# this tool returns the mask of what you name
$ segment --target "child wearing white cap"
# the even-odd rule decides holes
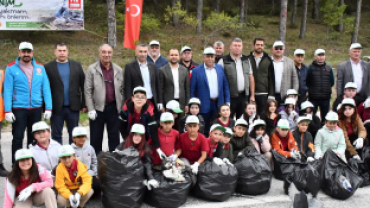
[[[45,204],[46,208],[57,208],[57,204],[54,191],[52,190],[53,186],[53,180],[49,172],[41,165],[36,163],[34,159],[31,151],[27,149],[21,149],[16,151],[15,156],[15,163],[13,166],[13,168],[6,179],[3,208],[13,208],[13,206],[16,208],[32,208],[33,206],[37,206]]]
[[[176,100],[172,100],[168,102],[167,101],[166,108],[166,112],[170,112],[173,116],[175,120],[174,123],[173,128],[178,131],[179,131],[180,125],[180,120],[183,116],[183,112],[180,107],[180,103]]]
[[[97,157],[94,149],[87,141],[86,143],[87,137],[87,132],[86,128],[81,126],[78,126],[73,129],[72,134],[72,138],[73,142],[71,145],[74,149],[76,158],[79,160],[88,167],[88,173],[92,176],[93,180],[92,183],[92,187],[94,191],[94,198],[95,196],[99,197],[101,193],[101,189],[99,180],[97,176]]]
[[[188,116],[193,115],[197,116],[199,120],[199,132],[203,134],[204,134],[204,130],[205,122],[203,116],[198,112],[200,112],[201,104],[200,100],[198,98],[194,97],[195,98],[191,98],[188,103],[189,108],[189,112],[185,117],[181,119],[180,123],[180,127],[179,132],[181,134],[187,131],[186,128],[186,120]]]
[[[299,116],[297,111],[295,110],[296,108],[296,100],[293,98],[286,98],[285,101],[284,106],[285,104],[285,108],[284,110],[279,112],[279,116],[280,115],[282,119],[284,119],[288,120],[290,128],[290,131],[293,131],[295,128],[297,124],[297,120]]]
[[[307,162],[313,162],[314,160],[314,149],[313,138],[310,132],[307,131],[308,129],[309,124],[311,120],[307,117],[305,116],[301,116],[300,118],[299,116],[297,123],[297,127],[295,131],[293,131],[293,136],[295,140],[299,145],[298,144],[299,151],[307,157]]]
[[[292,89],[288,89],[286,95],[285,99],[284,97],[284,103],[286,99],[291,98],[295,100],[297,104],[298,99],[298,94],[296,90]],[[278,112],[284,111],[286,108],[285,109],[285,104],[278,104],[281,105],[278,109]],[[299,105],[296,105],[296,108],[295,109],[298,114],[299,111]]]
[[[361,103],[361,101],[365,100],[366,96],[364,99],[362,95],[357,94],[357,84],[353,82],[348,82],[345,84],[344,91],[344,95],[342,96],[339,95],[334,102],[332,108],[334,112],[337,112],[337,109],[340,103],[346,98],[350,98],[354,99],[356,106]]]
[[[223,158],[227,158],[230,162],[232,162],[234,161],[233,148],[231,143],[230,145],[230,141],[234,134],[233,130],[231,128],[225,127],[225,131],[224,131],[222,139],[223,147]]]
[[[314,108],[313,104],[309,101],[306,101],[301,104],[301,108],[299,114],[300,116],[304,116],[311,120],[309,123],[308,130],[308,132],[310,132],[313,138],[314,139],[317,133],[317,132],[322,126],[320,118],[315,114],[313,112]]]
[[[289,129],[290,129],[290,126],[288,120],[284,119],[280,119],[277,124],[276,131],[272,134],[271,138],[271,142],[272,148],[273,149],[284,157],[289,158],[299,159],[300,157],[298,150],[297,142],[295,140],[292,134]]]
[[[234,129],[234,135],[231,140],[230,143],[232,144],[233,148],[233,152],[234,158],[247,152],[252,151],[256,151],[254,145],[251,140],[249,136],[248,129],[248,124],[246,120],[242,119],[238,119],[235,124]]]
[[[273,159],[271,151],[270,153],[271,147],[270,140],[268,135],[266,132],[266,122],[260,119],[256,119],[253,124],[253,128],[250,134],[251,140],[255,147],[257,151],[257,152],[262,154],[269,160],[271,168],[272,167],[273,169]]]
[[[209,147],[207,155],[208,158],[213,158],[215,157],[223,159],[223,145],[221,141],[223,137],[224,131],[225,133],[225,128],[222,126],[218,124],[213,124],[210,129],[209,138],[207,138],[208,145]]]

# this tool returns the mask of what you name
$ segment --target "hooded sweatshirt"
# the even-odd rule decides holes
[[[345,155],[346,145],[343,130],[338,127],[338,126],[332,131],[325,125],[317,132],[314,143],[315,145],[315,158],[319,158],[324,156],[326,150],[330,149],[337,154],[337,155],[345,160]]]
[[[85,142],[82,148],[79,147],[73,143],[71,146],[74,148],[76,156],[77,159],[88,167],[88,173],[92,176],[96,176],[97,174],[97,159],[95,151],[93,147]]]
[[[29,148],[33,154],[33,158],[34,158],[36,162],[44,167],[49,171],[51,171],[57,166],[59,162],[58,151],[61,146],[59,143],[52,139],[50,139],[50,143],[47,149],[46,150],[41,147],[37,144],[33,146],[31,143],[29,146]]]

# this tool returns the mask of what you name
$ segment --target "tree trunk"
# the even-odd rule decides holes
[[[107,11],[108,29],[108,44],[113,47],[112,48],[116,47],[117,43],[116,36],[116,24],[115,5],[115,0],[107,0]]]
[[[312,16],[312,19],[319,19],[319,0],[313,0]]]
[[[153,0],[153,3],[156,11],[160,10],[159,9],[159,7],[158,0]]]
[[[179,18],[177,14],[173,13],[173,23],[174,27],[179,27]],[[177,5],[178,0],[172,0],[172,11],[174,12],[178,10],[178,3]]]
[[[294,26],[296,21],[297,8],[298,0],[294,0],[293,11],[292,13],[291,26]]]
[[[189,0],[185,0],[185,9],[188,14],[188,10]]]
[[[358,29],[360,25],[361,10],[362,0],[357,0],[357,5],[356,16],[354,26],[355,27],[352,35],[352,43],[357,43],[358,41],[357,42],[358,36]]]
[[[274,13],[275,9],[275,0],[272,0],[272,13]]]
[[[216,0],[216,12],[219,13],[220,13],[220,0]]]
[[[341,32],[342,34],[343,30],[343,13],[340,18],[339,24],[338,27],[339,32]],[[342,6],[344,4],[344,0],[339,0],[339,6]]]
[[[239,21],[240,23],[244,23],[244,16],[245,2],[244,0],[241,0],[240,9],[240,17]]]
[[[280,40],[285,43],[286,41],[286,32],[287,14],[287,6],[288,0],[281,0],[280,20],[279,35],[279,40]]]
[[[244,12],[244,20],[245,24],[247,24],[247,20],[248,8],[248,0],[244,0],[244,7],[245,5]]]
[[[299,37],[300,39],[305,38],[306,28],[307,11],[308,4],[308,0],[303,0],[303,6],[302,17],[301,22],[300,35]]]
[[[197,14],[197,18],[198,22],[196,30],[197,32],[197,34],[201,34],[202,32],[202,18],[203,4],[203,0],[198,0]]]

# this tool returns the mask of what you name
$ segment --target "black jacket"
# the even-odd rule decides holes
[[[293,130],[293,136],[296,142],[300,152],[304,154],[308,157],[314,157],[314,151],[311,150],[314,148],[314,144],[312,136],[310,132],[306,131],[303,136],[303,138],[302,140],[301,133],[299,130],[295,130],[294,132]]]
[[[133,89],[136,87],[140,86],[144,87],[144,83],[139,65],[137,60],[133,61],[133,62],[126,64],[124,71],[124,95],[125,99],[127,99],[133,96]],[[150,76],[151,87],[153,95],[154,103],[155,107],[158,103],[160,103],[164,104],[161,97],[160,98],[158,79],[159,81],[158,71],[155,64],[151,62],[147,62],[149,72]]]
[[[255,150],[255,147],[253,143],[249,137],[249,136],[248,132],[246,132],[243,137],[239,137],[233,136],[230,141],[233,147],[233,153],[235,160],[239,152],[243,152],[244,155],[245,153],[245,151],[251,151]]]
[[[309,95],[309,99],[318,100],[327,100],[331,98],[332,88],[334,84],[334,76],[333,71],[331,66],[325,63],[322,65],[318,65],[316,61],[313,61],[313,62],[309,67],[307,75],[306,83],[308,88]]]
[[[84,84],[85,77],[83,69],[80,63],[73,60],[69,59],[70,71],[70,81],[69,92],[70,106],[71,110],[75,111],[79,111],[85,107]],[[59,113],[63,106],[64,90],[64,86],[57,67],[57,63],[55,60],[50,62],[45,65],[45,69],[49,79],[51,91],[52,99],[52,106],[53,106],[52,110],[53,114]]]
[[[187,114],[187,115],[183,117],[180,121],[180,126],[179,133],[181,134],[185,132],[187,132],[186,127],[186,121],[187,117],[191,114]],[[198,132],[204,134],[204,129],[205,123],[204,119],[202,115],[198,114],[197,116],[199,120],[199,128]]]
[[[281,117],[281,116],[279,113],[276,119],[276,123],[273,119],[268,118],[268,116],[264,113],[263,112],[260,116],[260,119],[264,120],[266,124],[266,132],[270,138],[273,132],[274,132],[278,121]]]
[[[213,157],[207,157],[206,159],[210,161],[212,161],[214,157],[215,158],[216,157],[222,159],[224,158],[223,153],[223,144],[222,142],[218,142],[218,144],[216,150],[213,155]],[[211,149],[210,151],[212,151]]]

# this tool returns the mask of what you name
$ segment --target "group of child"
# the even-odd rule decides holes
[[[158,123],[154,115],[154,106],[146,97],[146,89],[142,87],[136,87],[133,91],[133,96],[126,101],[120,114],[121,130],[124,141],[116,148],[117,152],[133,146],[137,149],[145,170],[148,189],[157,188],[159,183],[153,176],[153,171],[159,171],[163,170],[162,160],[167,159],[175,161],[180,165],[186,165],[190,167],[193,174],[197,174],[199,166],[206,160],[212,160],[219,164],[221,162],[231,164],[238,156],[254,152],[262,154],[270,161],[271,168],[273,168],[273,157],[271,151],[273,149],[287,158],[305,159],[309,162],[322,158],[326,150],[331,149],[341,158],[345,161],[350,157],[361,160],[361,150],[367,143],[366,130],[352,98],[344,98],[338,110],[338,114],[332,111],[327,114],[322,125],[321,121],[313,112],[314,106],[308,101],[301,103],[300,110],[296,104],[299,94],[294,90],[288,90],[284,105],[280,107],[275,100],[268,100],[263,113],[256,116],[257,106],[252,102],[246,104],[245,113],[236,121],[230,117],[230,107],[227,103],[219,106],[218,117],[212,123],[208,139],[204,135],[204,120],[199,113],[201,104],[198,98],[191,98],[188,105],[189,112],[185,117],[180,119],[179,115],[182,111],[177,101],[170,101],[166,106],[166,112],[162,113]],[[86,141],[88,132],[82,127],[76,127],[73,131],[73,145],[62,145],[51,139],[49,126],[45,122],[41,121],[34,124],[32,130],[37,143],[26,149],[16,151],[16,162],[7,178],[4,204],[4,208],[17,207],[30,207],[34,205],[45,203],[47,207],[65,206],[82,207],[95,192],[95,197],[101,197],[100,183],[97,174],[97,158],[94,150]],[[57,198],[53,190],[56,190]]]

